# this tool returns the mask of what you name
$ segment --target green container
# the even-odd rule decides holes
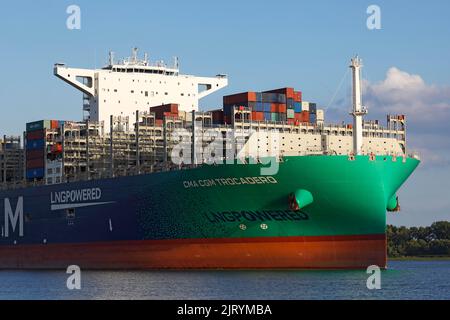
[[[287,118],[289,119],[293,119],[295,117],[295,113],[294,109],[287,109]]]
[[[271,121],[279,121],[279,114],[277,113],[272,113],[271,116]]]
[[[26,130],[27,132],[34,131],[42,130],[51,128],[51,121],[49,120],[42,120],[38,121],[32,122],[26,124]]]

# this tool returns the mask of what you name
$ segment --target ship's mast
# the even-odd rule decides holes
[[[353,108],[351,114],[353,117],[353,151],[355,155],[361,155],[362,151],[363,135],[363,116],[367,114],[367,110],[362,104],[361,77],[362,60],[357,56],[351,59],[351,63],[350,68],[352,69],[353,87]]]

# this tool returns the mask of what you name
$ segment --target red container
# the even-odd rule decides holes
[[[294,91],[294,96],[293,98],[295,102],[301,102],[302,100],[302,93],[299,91]]]
[[[26,133],[26,136],[27,140],[40,140],[44,139],[45,135],[45,130],[39,130],[37,131],[31,131]]]
[[[268,91],[265,91],[265,93],[274,93],[285,94],[286,96],[286,98],[294,98],[294,88],[279,88],[281,89],[276,89]]]
[[[40,157],[42,158],[27,160],[26,163],[26,167],[27,169],[42,168],[44,167],[44,157]]]
[[[59,121],[57,120],[51,120],[50,122],[52,130],[53,129],[57,129],[59,126]]]
[[[347,129],[353,129],[353,125],[351,124],[347,124]]]
[[[178,116],[178,104],[166,104],[162,105],[153,107],[150,108],[150,112],[154,112],[157,119],[162,119],[164,115],[169,116]]]
[[[250,102],[256,102],[256,93],[254,92],[242,92],[244,93],[240,93],[232,95],[224,96],[223,99],[223,103],[224,105],[235,104],[243,103],[244,104]]]
[[[220,124],[224,122],[224,115],[223,110],[215,110],[211,112],[212,114],[213,123],[218,124]]]
[[[253,111],[252,114],[252,121],[264,121],[264,112],[259,112]]]
[[[159,119],[156,119],[155,121],[155,125],[158,126],[163,126],[163,120]]]
[[[224,124],[231,124],[231,116],[227,115],[224,115]]]
[[[295,113],[295,115],[294,119],[300,121],[298,122],[307,123],[309,122],[309,112],[307,111],[303,111],[299,113]]]
[[[287,109],[286,104],[278,104],[278,112],[281,113],[286,113],[287,111]]]
[[[42,158],[42,159],[44,158],[44,154],[43,150],[27,150],[26,153],[26,159],[29,160]]]

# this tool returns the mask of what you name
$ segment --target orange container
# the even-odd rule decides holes
[[[51,128],[53,129],[57,129],[59,126],[59,121],[57,120],[53,120],[49,121],[51,122]]]
[[[264,121],[264,112],[259,112],[253,111],[252,114],[252,121]]]

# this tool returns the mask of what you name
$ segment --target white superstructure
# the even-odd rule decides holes
[[[148,111],[149,107],[172,103],[178,104],[181,111],[198,111],[198,100],[228,85],[228,78],[224,75],[218,75],[214,77],[198,77],[190,75],[179,74],[178,60],[176,58],[173,66],[169,67],[162,61],[150,63],[146,53],[143,59],[138,59],[136,47],[130,58],[115,62],[113,52],[110,53],[109,64],[101,69],[81,69],[68,67],[63,64],[54,64],[54,74],[61,79],[83,92],[83,109],[85,113],[83,120],[103,121],[107,127],[111,115],[118,116],[127,116],[134,120],[136,110],[143,111]]]

